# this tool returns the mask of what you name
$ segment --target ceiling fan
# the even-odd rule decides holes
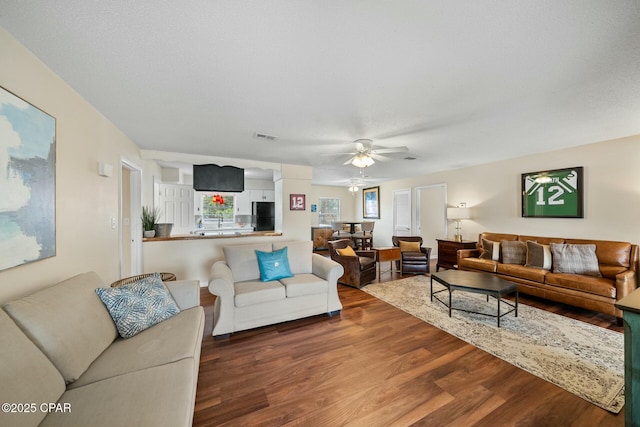
[[[343,163],[344,165],[351,164],[357,167],[362,168],[370,166],[374,164],[376,160],[384,161],[388,159],[383,155],[391,153],[404,152],[408,151],[407,146],[402,146],[389,148],[381,147],[373,145],[373,141],[370,139],[359,139],[353,142],[356,143],[355,152],[345,153],[351,156],[348,160]]]

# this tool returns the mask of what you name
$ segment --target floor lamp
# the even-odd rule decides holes
[[[461,221],[465,219],[470,219],[470,209],[465,207],[454,207],[452,208],[447,208],[447,219],[450,220],[456,221],[456,228],[455,241],[462,242],[462,234]]]

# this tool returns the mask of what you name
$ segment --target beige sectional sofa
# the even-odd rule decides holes
[[[337,292],[337,280],[343,273],[343,267],[334,261],[313,252],[313,241],[286,241],[270,243],[228,246],[223,247],[225,260],[216,262],[211,269],[209,287],[209,291],[217,296],[214,306],[213,336],[223,336],[235,332],[324,313],[333,314],[340,311],[342,307]],[[269,252],[280,250],[287,247],[289,265],[293,277],[264,282],[260,280],[261,276],[256,251]]]
[[[178,281],[165,283],[181,311],[176,315],[127,339],[119,338],[114,322],[94,289],[105,286],[95,273],[84,273],[5,305],[0,309],[0,402],[7,404],[0,413],[0,426],[192,426],[193,414],[205,315],[199,304],[199,281]]]
[[[517,283],[520,292],[616,316],[619,320],[622,316],[621,311],[614,306],[615,302],[634,291],[638,285],[638,246],[627,242],[519,235],[487,232],[479,234],[477,249],[458,250],[458,269],[463,270],[493,273],[502,278]],[[553,264],[550,268],[535,268],[522,263],[505,263],[500,251],[495,252],[500,256],[496,259],[482,259],[483,241],[496,242],[520,241],[524,243],[531,242],[547,246],[552,244],[595,245],[595,254],[597,258],[596,275],[574,274],[555,271]]]

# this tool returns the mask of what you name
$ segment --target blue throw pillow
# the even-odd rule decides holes
[[[271,281],[294,276],[293,275],[290,270],[288,259],[287,247],[284,247],[283,249],[271,252],[255,251],[257,256],[260,273],[260,277],[261,281]]]
[[[115,324],[120,335],[124,338],[129,338],[156,324],[161,322],[179,313],[180,311],[173,298],[162,281],[159,272],[153,275],[130,284],[113,288],[97,288],[96,292],[108,310]]]

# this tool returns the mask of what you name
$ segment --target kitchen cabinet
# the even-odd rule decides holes
[[[235,196],[235,215],[252,215],[252,197],[251,190],[245,190],[244,192],[240,193]]]
[[[275,200],[275,191],[273,190],[247,190],[250,192],[251,196],[251,201],[272,202],[276,201]]]

